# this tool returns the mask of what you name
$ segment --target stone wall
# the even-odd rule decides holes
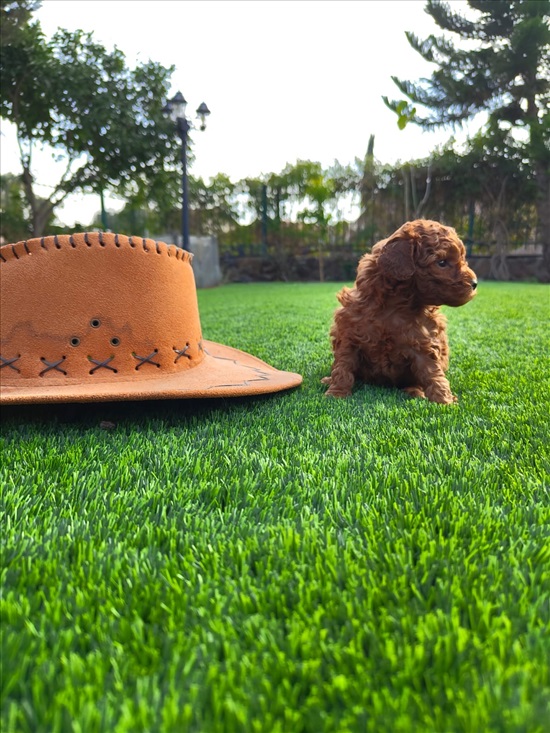
[[[220,284],[223,277],[220,265],[219,249],[216,237],[200,237],[192,235],[189,238],[189,249],[193,255],[192,264],[195,280],[197,288],[205,288],[214,287]],[[181,247],[182,237],[168,233],[164,233],[153,237],[156,241],[162,241],[168,244],[175,244]]]
[[[197,288],[205,288],[214,287],[220,284],[222,280],[222,273],[220,265],[218,243],[216,237],[202,237],[190,236],[190,249],[194,256],[192,260],[192,266],[194,273]]]

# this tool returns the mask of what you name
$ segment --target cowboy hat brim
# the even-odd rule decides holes
[[[57,380],[54,375],[53,379],[27,380],[20,385],[1,385],[0,404],[23,404],[171,399],[213,398],[258,395],[286,390],[298,386],[303,381],[300,374],[278,370],[248,353],[218,343],[203,340],[204,359],[192,369],[136,381],[98,381],[88,385],[76,380]]]

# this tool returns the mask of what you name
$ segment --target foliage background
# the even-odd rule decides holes
[[[548,114],[550,34],[548,0],[486,3],[468,2],[477,20],[467,20],[440,2],[430,0],[425,7],[447,36],[420,39],[409,34],[410,45],[435,65],[433,78],[418,82],[394,80],[411,102],[386,100],[398,113],[398,121],[432,125],[462,122],[479,109],[488,112],[488,126],[461,147],[452,139],[425,159],[403,161],[391,166],[376,158],[373,135],[354,160],[323,166],[317,161],[297,160],[264,176],[233,181],[223,171],[208,181],[191,178],[191,234],[217,236],[222,253],[249,251],[277,256],[351,246],[362,252],[408,219],[423,215],[453,224],[475,252],[497,256],[494,275],[506,278],[505,256],[525,244],[546,246],[544,208],[550,119]],[[75,228],[105,228],[132,235],[162,236],[176,241],[180,234],[179,142],[161,113],[173,70],[151,62],[130,70],[121,52],[104,49],[88,34],[61,32],[47,42],[33,17],[35,0],[2,0],[2,116],[19,124],[23,177],[3,176],[1,182],[2,235],[7,242],[56,230],[55,208],[74,187],[100,194],[109,187],[122,195],[127,203],[121,212],[104,214]],[[67,175],[47,200],[40,200],[33,192],[31,148],[44,142],[68,157]],[[460,77],[460,68],[473,68],[471,76]]]

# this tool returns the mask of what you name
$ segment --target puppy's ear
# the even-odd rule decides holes
[[[381,271],[386,275],[392,277],[397,280],[407,280],[413,276],[415,269],[415,265],[413,257],[414,240],[410,239],[396,239],[388,241],[382,248],[378,260],[378,265]]]

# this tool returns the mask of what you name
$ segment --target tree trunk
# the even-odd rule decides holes
[[[410,183],[409,178],[406,174],[406,170],[403,168],[402,175],[404,190],[404,207],[405,221],[410,221],[410,197],[409,193],[410,189]]]
[[[509,269],[507,261],[508,241],[509,241],[508,232],[504,223],[503,218],[497,215],[494,228],[494,233],[496,240],[496,253],[491,257],[489,279],[501,281],[509,281]]]
[[[538,278],[543,282],[550,282],[550,175],[544,161],[536,162],[535,169],[537,188],[537,200],[536,204],[537,214],[537,219],[538,241],[542,246],[543,266]]]
[[[426,182],[426,186],[423,198],[417,205],[415,203],[415,219],[419,219],[421,216],[424,208],[427,203],[430,196],[431,191],[432,177],[431,179],[432,162],[430,158],[427,170]]]
[[[506,252],[501,250],[496,252],[491,258],[490,265],[490,269],[488,277],[489,280],[504,281],[508,281],[510,278]]]
[[[40,203],[32,208],[33,230],[33,237],[40,237],[44,236],[46,227],[51,217],[54,208],[48,199],[47,201],[40,201]]]
[[[32,233],[33,237],[39,237],[43,236],[46,225],[52,214],[55,206],[48,200],[42,200],[36,197],[33,186],[33,178],[29,166],[22,160],[23,169],[23,173],[22,177],[25,196],[31,212],[32,222]]]

